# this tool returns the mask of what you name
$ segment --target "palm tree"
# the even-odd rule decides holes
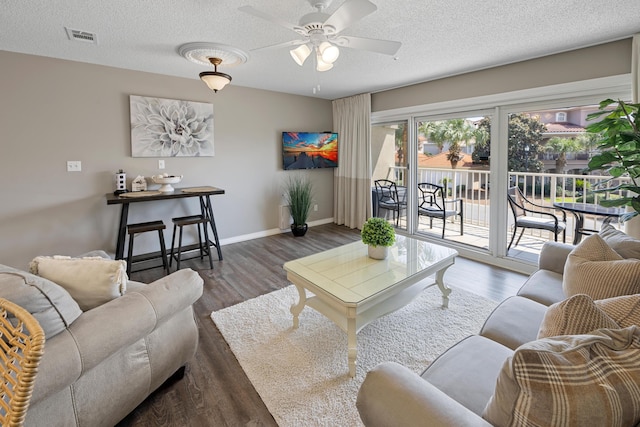
[[[586,152],[588,155],[588,157],[591,157],[591,153],[596,150],[600,140],[602,138],[600,134],[587,132],[582,134],[581,134],[576,137],[576,141],[582,146],[581,150]]]
[[[447,141],[447,129],[446,122],[440,121],[435,121],[433,122],[423,122],[419,127],[419,131],[430,141],[435,143],[440,153],[443,151],[444,146]]]
[[[449,153],[447,154],[447,158],[451,163],[454,169],[461,157],[460,155],[461,151],[461,142],[465,145],[474,138],[476,130],[474,126],[465,119],[454,119],[446,121],[447,130],[446,135],[449,142]]]
[[[545,145],[545,149],[547,152],[559,154],[556,160],[556,173],[564,173],[564,169],[566,165],[566,153],[571,152],[579,152],[584,146],[574,138],[570,138],[552,137]]]

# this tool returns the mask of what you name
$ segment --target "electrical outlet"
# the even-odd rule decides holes
[[[81,161],[67,161],[67,171],[70,172],[81,172],[82,168],[81,167]]]
[[[318,205],[316,204],[314,204],[313,210],[316,211],[318,211]]]
[[[158,160],[158,169],[165,169],[165,161],[163,160]]]

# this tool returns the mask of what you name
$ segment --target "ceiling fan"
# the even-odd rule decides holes
[[[307,0],[317,11],[306,14],[300,18],[298,25],[292,24],[281,19],[258,10],[250,6],[239,7],[241,11],[277,24],[298,33],[303,38],[253,50],[273,49],[298,46],[290,50],[290,54],[298,65],[302,66],[308,57],[315,53],[317,71],[326,71],[332,68],[334,63],[340,54],[339,47],[365,50],[393,56],[401,46],[401,42],[341,35],[342,31],[361,19],[377,10],[376,5],[367,0],[345,0],[332,15],[323,12],[331,4],[332,0]]]

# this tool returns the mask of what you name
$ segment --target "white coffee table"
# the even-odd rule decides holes
[[[349,376],[355,376],[357,355],[356,334],[365,326],[371,322],[406,305],[428,287],[437,285],[442,293],[442,304],[446,309],[451,289],[444,284],[443,277],[446,269],[453,264],[458,254],[456,250],[433,244],[409,237],[397,235],[395,244],[390,248],[388,258],[384,260],[375,260],[368,257],[366,245],[359,241],[309,256],[288,262],[284,264],[288,280],[296,286],[299,294],[299,301],[291,307],[294,328],[299,327],[299,315],[305,306],[310,306],[334,322],[347,333],[348,341]],[[435,282],[426,279],[431,275],[435,275]],[[314,295],[307,296],[307,291]]]

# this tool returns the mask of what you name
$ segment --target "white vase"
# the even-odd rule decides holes
[[[373,259],[381,260],[385,259],[388,255],[388,249],[390,249],[386,246],[378,246],[368,245],[368,256]]]

